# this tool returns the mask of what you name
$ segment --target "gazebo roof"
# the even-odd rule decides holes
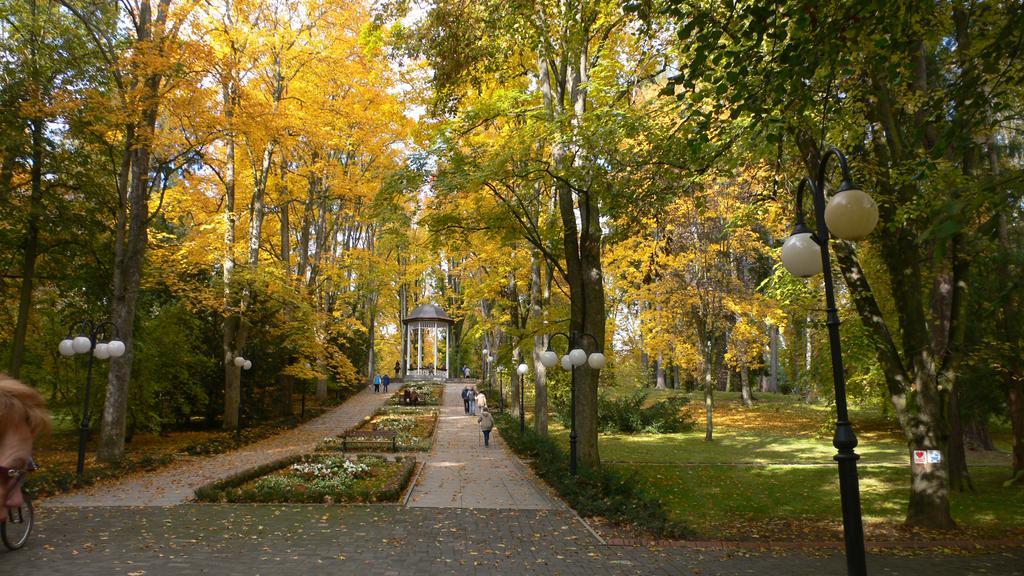
[[[427,303],[417,307],[403,320],[406,324],[423,321],[438,321],[453,324],[454,320],[438,305],[431,303]]]

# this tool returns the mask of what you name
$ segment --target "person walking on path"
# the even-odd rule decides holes
[[[480,416],[478,418],[478,422],[483,435],[485,447],[489,447],[489,437],[494,425],[493,417],[485,407],[482,407]]]
[[[374,378],[373,383],[374,393],[379,393],[380,391],[381,382],[381,378],[380,374],[376,374]]]
[[[397,379],[400,376],[401,372],[401,365],[400,361],[396,361],[394,367],[394,371]]]
[[[469,413],[471,416],[475,416],[477,407],[476,398],[476,392],[475,387],[470,387],[468,397],[469,395]]]
[[[461,397],[464,403],[464,410],[466,415],[470,415],[470,389],[468,385],[463,388],[461,393]]]
[[[475,399],[478,410],[483,410],[487,408],[487,399],[484,393],[482,391],[477,394]]]
[[[383,386],[383,390],[386,394],[388,392],[388,388],[390,383],[390,378],[388,374],[384,374],[381,379],[381,382]]]

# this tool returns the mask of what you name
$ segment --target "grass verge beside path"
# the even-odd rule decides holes
[[[703,536],[728,539],[773,538],[780,539],[841,539],[841,531],[837,473],[835,467],[768,466],[764,467],[631,465],[613,465],[612,467],[634,473],[646,489],[663,503],[671,518],[691,526]],[[1006,472],[991,468],[979,468],[972,471],[976,492],[951,493],[952,512],[962,531],[955,536],[965,538],[1024,538],[1024,489],[1001,487]],[[903,468],[881,467],[859,469],[862,508],[868,538],[891,539],[905,513],[909,495],[909,471]]]
[[[669,518],[692,527],[701,538],[743,540],[842,541],[842,531],[837,472],[829,427],[820,424],[831,417],[826,406],[808,404],[792,396],[765,393],[753,408],[744,408],[733,394],[716,395],[714,441],[704,441],[703,417],[694,419],[698,426],[690,432],[670,434],[600,434],[598,441],[602,463],[624,474],[633,474],[646,492],[661,503]],[[858,467],[863,513],[868,538],[891,543],[917,538],[924,541],[1024,538],[1024,487],[1002,485],[1009,475],[1010,455],[999,451],[968,451],[969,470],[976,490],[951,493],[952,513],[961,530],[950,533],[910,532],[903,527],[910,492],[909,451],[892,424],[878,409],[861,408],[855,412],[861,459]],[[550,436],[563,451],[568,449],[568,433],[553,416],[550,422]],[[656,391],[655,398],[678,392]]]

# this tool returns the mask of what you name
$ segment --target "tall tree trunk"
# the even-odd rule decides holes
[[[39,244],[39,227],[43,212],[42,197],[42,171],[44,136],[44,122],[42,118],[34,118],[31,122],[31,187],[29,211],[26,234],[23,243],[22,274],[17,318],[13,338],[11,355],[9,365],[9,375],[15,378],[19,377],[25,349],[25,343],[32,307],[33,287]],[[35,11],[35,2],[33,2],[33,14]]]
[[[742,402],[745,407],[751,407],[753,404],[753,400],[751,392],[751,388],[749,378],[749,367],[745,364],[740,367],[741,383],[741,388]]]
[[[661,390],[666,389],[665,378],[664,355],[660,350],[657,355],[655,374],[655,388]]]
[[[533,343],[532,363],[534,374],[534,393],[535,397],[534,420],[534,430],[538,435],[547,436],[548,432],[548,409],[546,368],[540,361],[540,354],[547,350],[548,342],[548,336],[540,333],[534,336]],[[550,280],[550,273],[545,280],[542,276],[542,262],[539,254],[535,250],[532,254],[531,265],[531,317],[536,325],[541,325],[549,293],[549,288],[546,280]]]
[[[235,251],[237,218],[236,205],[236,138],[233,120],[236,94],[234,80],[230,77],[222,83],[224,118],[226,127],[225,162],[223,182],[225,190],[224,215],[225,224],[224,241],[224,254],[222,260],[222,277],[224,297],[225,317],[222,327],[222,355],[224,375],[224,410],[222,420],[223,429],[233,430],[238,428],[241,397],[241,368],[234,365],[234,358],[240,355],[245,343],[247,330],[242,317],[242,303],[234,287],[234,273],[236,264]],[[227,16],[230,24],[230,7]]]
[[[163,79],[162,73],[149,71],[145,74],[142,84],[143,96],[138,127],[134,134],[137,140],[129,140],[131,180],[128,196],[127,232],[123,243],[115,246],[115,267],[111,314],[118,336],[127,345],[123,356],[111,359],[97,458],[107,462],[118,462],[123,458],[127,415],[128,390],[134,353],[133,332],[143,263],[148,237],[148,212],[150,163],[160,100],[160,90]],[[155,20],[150,1],[140,1],[137,26],[137,44],[146,48],[153,47],[160,53],[166,40],[164,32],[170,0],[159,0]]]

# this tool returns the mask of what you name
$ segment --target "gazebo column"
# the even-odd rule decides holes
[[[450,359],[450,350],[451,326],[446,323],[445,338],[446,349],[445,352],[445,359],[446,377],[450,377],[451,372]]]
[[[437,361],[437,355],[439,342],[438,339],[437,323],[435,321],[432,325],[433,341],[433,361],[432,365],[434,370],[436,370],[438,366]]]
[[[422,370],[423,355],[422,344],[423,346],[422,337],[422,326],[417,324],[417,340],[418,344],[417,349],[417,370]]]

